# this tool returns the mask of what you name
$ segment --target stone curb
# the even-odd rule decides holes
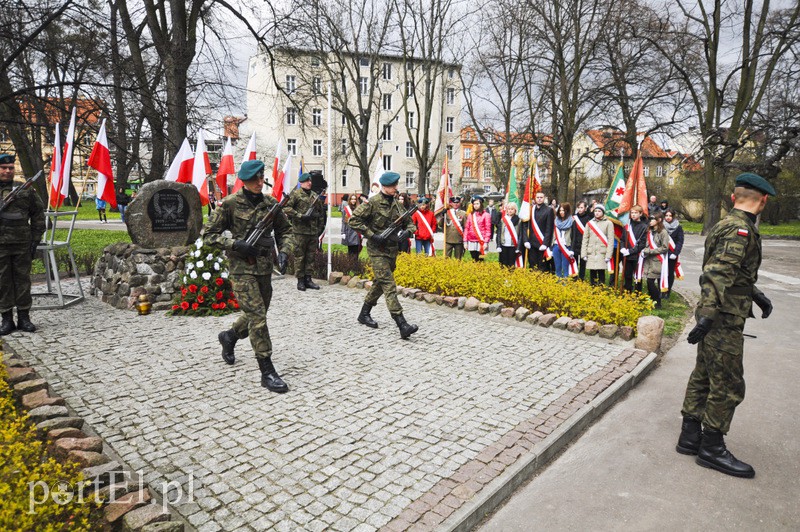
[[[39,393],[54,399],[62,398],[48,396],[52,389],[47,381],[5,342],[0,342],[0,364],[8,370],[12,367],[17,370],[31,368],[30,372],[24,372],[24,376],[18,376],[18,383],[11,378],[7,381],[22,411],[29,415],[31,424],[36,427],[38,436],[48,447],[48,455],[60,462],[69,459],[79,464],[86,479],[97,482],[98,493],[104,492],[108,486],[107,475],[128,472],[137,473],[127,466],[113,451],[110,445],[104,441],[69,406],[40,406],[31,408],[23,403],[23,394]],[[136,504],[123,509],[112,506],[121,498],[117,497],[103,505],[103,530],[117,530],[124,526],[126,530],[141,531],[152,523],[174,520],[174,530],[178,532],[186,529],[186,523],[169,512],[164,512],[165,505],[153,497],[155,492],[144,483],[143,491],[149,504]],[[81,450],[59,450],[55,442],[70,440],[92,440],[94,448],[99,439],[100,451],[85,452]],[[18,387],[35,381],[44,383],[41,387],[21,393]],[[144,477],[137,478],[132,474],[124,480],[125,485],[134,486],[134,491]],[[113,509],[114,513],[113,522],[108,522],[109,514]],[[126,519],[130,513],[137,519]],[[94,492],[90,492],[86,497],[91,497]],[[131,528],[129,521],[135,524]]]
[[[642,380],[654,366],[657,358],[656,353],[651,353],[630,372],[616,381],[599,395],[567,419],[554,431],[530,450],[527,457],[510,466],[506,471],[488,485],[471,500],[442,523],[436,528],[449,532],[468,532],[513,495],[514,491],[541,469],[582,431],[618,400],[623,395]]]
[[[522,307],[515,308],[509,307],[503,307],[497,312],[492,312],[492,307],[501,303],[491,304],[480,302],[473,297],[460,297],[455,299],[460,301],[455,309],[469,311],[477,311],[477,314],[493,317],[500,314],[504,319],[508,319],[533,326],[538,326],[568,331],[573,334],[581,334],[585,336],[595,336],[608,340],[617,340],[625,342],[633,342],[636,348],[648,351],[653,346],[660,346],[663,338],[663,320],[655,316],[643,316],[638,319],[653,318],[662,322],[660,329],[655,338],[646,337],[642,338],[638,335],[639,327],[637,323],[637,332],[635,336],[631,327],[613,325],[581,320],[565,316],[559,318],[554,314],[544,314],[538,311],[532,313],[529,309]],[[443,305],[445,297],[427,293],[422,290],[397,286],[397,295],[431,304]],[[328,279],[329,285],[340,284],[348,288],[367,288],[371,287],[371,282],[355,277],[344,275],[340,272],[332,272]]]

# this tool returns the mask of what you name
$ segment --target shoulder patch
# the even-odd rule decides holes
[[[749,235],[749,231],[747,229],[741,228],[737,230],[737,235],[745,237]]]

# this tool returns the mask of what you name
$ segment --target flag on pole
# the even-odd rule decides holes
[[[60,171],[57,180],[57,187],[53,190],[57,193],[51,195],[51,205],[57,208],[62,204],[64,199],[68,196],[71,176],[72,156],[74,148],[74,138],[76,115],[76,107],[73,107],[69,126],[62,154]]]
[[[49,205],[53,207],[57,207],[57,202],[59,186],[58,181],[61,174],[62,162],[62,156],[60,134],[60,127],[59,123],[56,123],[55,128],[55,135],[52,160],[48,179],[50,183],[49,192]]]
[[[618,209],[618,213],[620,214],[629,212],[632,207],[638,204],[643,208],[645,217],[649,216],[647,190],[644,176],[642,154],[641,149],[639,149],[632,169],[625,186],[625,190]]]
[[[303,174],[304,170],[304,160],[302,156],[301,156],[299,164],[298,177],[298,181],[296,187],[297,188],[301,187],[300,186],[299,177]]]
[[[242,162],[243,163],[249,160],[255,160],[257,155],[256,152],[256,136],[255,132],[253,132],[246,148],[243,155]],[[237,176],[235,180],[233,188],[231,194],[235,193],[243,187],[243,183]]]
[[[542,190],[538,164],[538,156],[535,154],[532,162],[532,167],[525,185],[523,200],[520,208],[520,212],[519,216],[522,221],[529,221],[531,217],[531,208],[535,200],[535,195]]]
[[[383,156],[382,152],[380,152],[377,163],[369,193],[368,198],[372,197],[378,193],[380,189],[380,184],[379,180],[381,176],[384,172],[383,161]],[[377,189],[373,190],[373,185],[377,185]]]
[[[222,154],[216,177],[216,183],[217,187],[220,192],[220,200],[228,195],[228,175],[235,174],[235,167],[232,144],[230,137],[228,137]]]
[[[198,130],[196,147],[194,156],[191,182],[198,190],[200,197],[201,205],[206,206],[209,202],[208,187],[207,176],[211,174],[211,170],[206,147],[202,130]]]
[[[521,203],[518,193],[518,188],[516,166],[512,166],[509,179],[508,192],[506,196],[506,203],[514,203],[519,211]]]
[[[194,156],[187,138],[185,138],[180,148],[176,154],[167,172],[165,179],[171,181],[182,183],[192,183],[193,162]]]
[[[113,208],[117,207],[113,178],[113,173],[105,126],[107,120],[103,119],[101,126],[91,153],[86,164],[97,171],[97,198],[107,202]]]
[[[273,197],[279,200],[282,199],[284,193],[287,194],[290,192],[291,184],[290,186],[291,166],[292,155],[288,154],[283,168],[279,171],[272,189]]]
[[[434,206],[434,214],[437,215],[441,212],[446,209],[449,201],[449,198],[453,196],[453,192],[449,180],[448,160],[446,153],[445,156],[439,186],[437,190],[437,194]]]
[[[620,212],[620,206],[623,197],[626,191],[626,185],[624,173],[624,168],[622,163],[620,163],[610,187],[604,204],[606,217],[611,221],[617,225],[625,225],[628,221],[628,212]]]

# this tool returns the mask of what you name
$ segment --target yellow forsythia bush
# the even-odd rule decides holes
[[[85,531],[98,529],[99,512],[91,512],[95,507],[87,493],[82,502],[77,501],[81,479],[80,472],[74,464],[60,464],[46,455],[43,441],[37,440],[35,430],[24,416],[17,409],[9,386],[6,380],[7,373],[4,365],[0,361],[0,530],[61,531]]]
[[[601,323],[635,327],[638,319],[653,306],[648,297],[642,294],[621,293],[606,287],[595,286],[579,281],[565,281],[550,274],[528,269],[508,269],[497,263],[481,262],[467,262],[423,255],[402,253],[398,256],[395,280],[399,285],[421,289],[425,292],[457,297],[474,297],[486,303],[500,302],[509,307],[524,307],[531,310],[594,321]]]

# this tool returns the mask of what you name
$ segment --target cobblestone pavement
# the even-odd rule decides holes
[[[433,529],[580,407],[637,364],[645,354],[620,344],[403,299],[406,317],[421,328],[409,341],[402,341],[382,301],[373,313],[381,328],[370,330],[354,321],[365,292],[336,286],[299,294],[291,280],[277,280],[269,320],[275,352],[274,363],[292,390],[286,395],[272,394],[260,387],[257,366],[247,340],[238,344],[236,365],[224,365],[216,337],[235,317],[211,318],[166,317],[162,312],[143,317],[104,305],[92,298],[68,310],[34,312],[37,334],[14,333],[6,338],[13,349],[40,368],[55,390],[104,438],[131,468],[142,470],[155,491],[168,480],[193,489],[193,502],[173,506],[198,530],[318,530]]]

